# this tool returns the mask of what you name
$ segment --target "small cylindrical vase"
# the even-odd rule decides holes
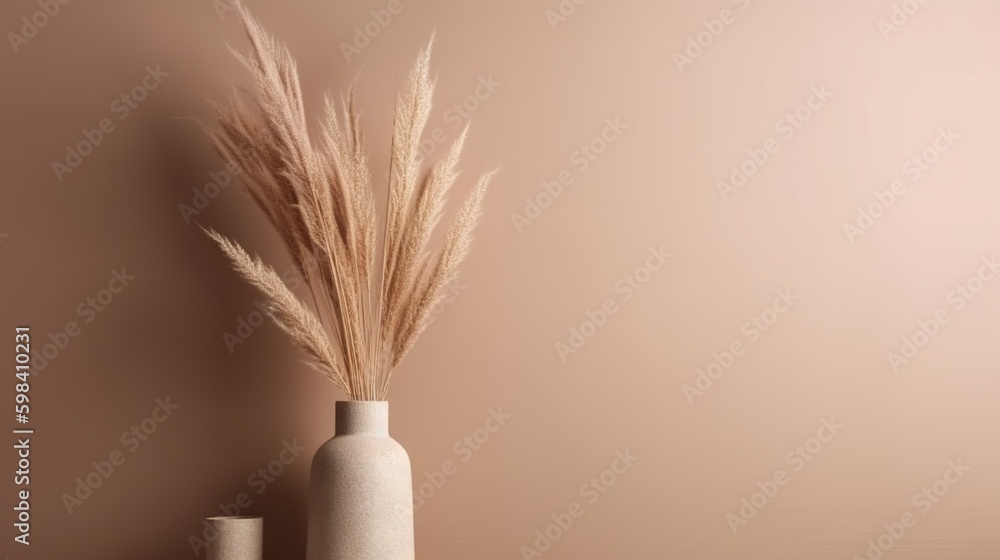
[[[210,539],[207,550],[207,560],[263,560],[263,517],[211,517],[206,520],[213,530],[214,539]]]
[[[337,401],[335,412],[335,435],[317,450],[311,467],[307,543],[307,560],[414,560],[414,540],[411,466],[407,453],[388,433],[388,401]]]

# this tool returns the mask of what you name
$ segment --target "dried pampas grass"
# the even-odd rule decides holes
[[[356,104],[354,83],[339,105],[327,97],[320,141],[315,143],[309,134],[295,62],[285,47],[267,34],[243,6],[238,7],[251,46],[249,57],[232,51],[249,72],[253,84],[248,88],[235,88],[229,105],[214,105],[218,126],[205,129],[223,160],[236,170],[254,201],[282,239],[311,292],[313,311],[286,286],[274,269],[215,231],[205,230],[216,241],[245,280],[256,287],[269,299],[268,314],[309,357],[308,363],[341,388],[353,400],[385,400],[392,372],[427,325],[432,311],[468,253],[484,194],[494,173],[484,174],[459,212],[439,249],[430,248],[431,238],[444,213],[447,194],[458,176],[457,167],[467,131],[463,131],[443,160],[424,172],[419,143],[430,112],[434,85],[430,79],[430,44],[418,54],[405,92],[397,96],[390,157],[389,190],[380,246],[372,177]]]

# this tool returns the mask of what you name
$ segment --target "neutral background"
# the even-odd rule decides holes
[[[894,15],[892,0],[608,1],[563,2],[565,21],[546,16],[558,1],[465,2],[404,0],[385,26],[386,1],[248,0],[247,4],[299,59],[307,106],[316,111],[325,91],[339,92],[360,72],[360,97],[375,165],[385,170],[393,97],[417,51],[435,30],[436,103],[428,131],[440,128],[432,161],[456,138],[456,102],[475,110],[458,198],[478,174],[501,165],[470,260],[450,301],[393,378],[390,433],[410,452],[416,486],[450,459],[458,468],[415,511],[419,558],[533,558],[552,519],[577,501],[585,512],[540,555],[553,559],[654,558],[853,558],[909,511],[917,522],[899,541],[883,536],[889,559],[998,557],[1000,462],[996,432],[1000,411],[1000,279],[978,280],[981,261],[1000,253],[998,172],[1000,77],[1000,4],[987,0],[928,1],[894,31],[879,28]],[[13,559],[194,558],[188,537],[242,491],[253,497],[244,514],[266,517],[266,558],[303,558],[309,458],[333,432],[333,403],[344,396],[298,361],[302,357],[272,324],[241,331],[246,341],[228,347],[225,338],[254,316],[256,294],[238,280],[197,224],[230,234],[284,271],[290,266],[277,239],[236,182],[202,200],[209,174],[224,169],[186,116],[207,116],[199,91],[218,97],[243,76],[224,46],[246,49],[237,18],[223,1],[108,1],[65,4],[26,44],[2,46],[0,256],[3,362],[13,365],[13,326],[31,325],[36,352],[72,319],[82,330],[33,377],[33,545],[12,545],[12,491],[2,494],[5,555]],[[127,459],[88,499],[68,513],[63,497],[116,449]],[[106,117],[116,128],[60,182],[51,166]],[[181,407],[132,454],[120,439],[166,397]],[[770,138],[780,148],[735,192],[722,197],[718,185]],[[307,450],[258,494],[247,480],[294,439]],[[142,82],[148,64],[170,74],[123,119],[111,104]],[[591,503],[581,489],[626,451],[639,458]],[[9,0],[0,9],[1,31],[17,33],[40,7],[34,0]],[[686,64],[675,59],[725,8],[736,18]],[[926,512],[912,501],[959,459],[972,470],[936,489],[945,493]],[[122,267],[135,279],[97,314],[79,314]],[[780,469],[789,479],[753,516],[739,508]],[[511,417],[471,454],[462,438],[483,438],[491,409]],[[923,345],[907,364],[890,363],[904,336]],[[715,360],[730,365],[720,377],[701,379],[702,394],[684,393]],[[875,198],[898,178],[907,190],[884,209]],[[860,236],[844,232],[872,204],[877,215]],[[658,271],[643,269],[650,251],[661,248],[672,255]],[[769,311],[780,289],[799,298],[783,313]],[[925,151],[949,127],[957,137],[945,152]],[[541,193],[562,171],[567,184],[555,198]],[[12,450],[4,443],[3,477],[11,491]],[[547,204],[522,227],[528,199]],[[764,333],[743,325],[759,315],[773,323]],[[805,110],[813,87],[833,94]],[[645,282],[627,298],[623,285],[631,274]],[[3,383],[4,410],[13,403],[13,378]],[[831,438],[819,429],[830,419],[844,426]],[[782,119],[798,110],[805,119],[793,130]],[[796,463],[796,447],[810,445],[809,462]],[[952,291],[966,283],[978,292],[970,300]],[[936,160],[924,170],[907,161],[917,156]],[[179,204],[204,207],[186,221]],[[597,312],[608,299],[615,312],[601,321]],[[607,118],[627,126],[616,134],[606,129]],[[742,356],[723,355],[733,343],[742,343]],[[574,153],[592,144],[592,161]],[[573,327],[592,335],[570,341]],[[927,323],[942,309],[947,323]],[[346,57],[343,44],[364,45]],[[934,336],[917,335],[920,320]]]

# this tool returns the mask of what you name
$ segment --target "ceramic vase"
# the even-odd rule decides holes
[[[311,466],[307,540],[307,560],[414,560],[414,545],[412,479],[409,457],[403,447],[390,437],[388,431],[388,401],[337,401],[335,412],[335,435],[317,450]]]
[[[207,560],[263,560],[263,517],[211,517],[206,520],[213,530],[214,539],[210,539],[207,549]]]

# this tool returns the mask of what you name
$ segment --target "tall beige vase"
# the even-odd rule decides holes
[[[335,413],[335,436],[317,450],[311,467],[307,545],[307,560],[414,560],[414,541],[411,467],[407,453],[388,433],[388,401],[337,401]]]

